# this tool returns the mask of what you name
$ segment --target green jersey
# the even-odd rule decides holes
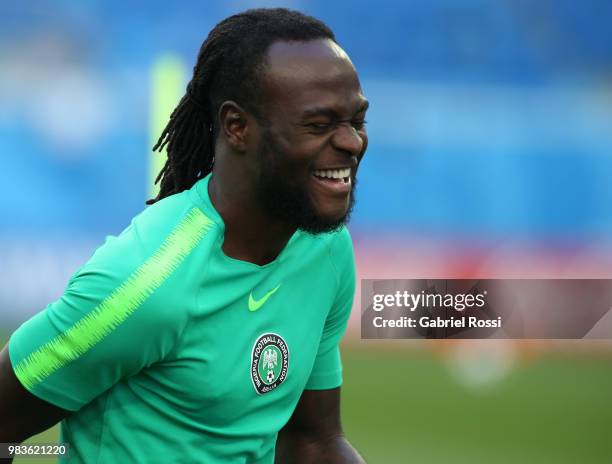
[[[274,262],[261,266],[228,257],[223,253],[224,223],[208,198],[208,175],[189,190],[167,198],[146,209],[117,237],[110,237],[72,277],[63,296],[20,327],[10,338],[9,351],[12,366],[21,384],[37,397],[74,413],[61,423],[62,441],[71,444],[71,462],[273,463],[277,433],[291,416],[304,389],[329,389],[341,386],[342,378],[338,345],[346,327],[356,285],[351,239],[346,229],[317,236],[297,231]]]

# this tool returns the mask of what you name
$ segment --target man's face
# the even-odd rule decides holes
[[[327,39],[305,42],[277,42],[269,48],[267,66],[261,84],[266,122],[261,127],[256,159],[259,176],[259,199],[271,215],[307,232],[318,233],[334,230],[346,222],[353,204],[357,168],[367,146],[367,137],[364,123],[367,101],[362,94],[357,74],[347,55],[339,46]]]

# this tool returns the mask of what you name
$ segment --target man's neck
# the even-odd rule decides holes
[[[225,234],[222,248],[224,253],[232,258],[253,263],[259,265],[265,265],[275,260],[297,229],[279,221],[271,219],[262,209],[253,193],[243,186],[241,190],[235,183],[231,189],[223,188],[223,182],[213,174],[208,185],[208,194],[213,205],[221,217],[225,225]]]

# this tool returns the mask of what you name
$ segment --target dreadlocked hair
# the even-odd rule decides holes
[[[197,181],[210,173],[213,167],[216,130],[216,115],[221,104],[228,100],[236,101],[259,121],[263,121],[261,93],[259,89],[260,78],[265,70],[266,53],[272,43],[278,41],[306,41],[320,39],[336,40],[334,34],[323,22],[299,12],[282,8],[267,9],[253,9],[227,18],[215,26],[201,46],[191,81],[187,84],[186,92],[172,113],[169,121],[154,147],[153,151],[167,150],[167,160],[154,182],[160,184],[160,190],[156,198],[146,201],[150,205],[168,196],[191,188]]]

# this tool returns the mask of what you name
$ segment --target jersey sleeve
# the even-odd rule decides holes
[[[119,237],[110,237],[94,254],[90,260],[75,273],[62,296],[16,330],[9,340],[9,355],[14,372],[24,387],[37,397],[64,409],[76,411],[120,381],[165,358],[172,352],[185,324],[163,291],[193,244],[194,228],[189,229],[184,220],[172,232],[160,238],[160,243],[152,251],[147,248],[139,237],[138,225],[133,222]]]
[[[330,244],[330,254],[333,266],[336,272],[338,283],[338,289],[335,300],[328,314],[324,327],[318,351],[313,368],[305,389],[318,390],[337,388],[342,384],[342,367],[339,344],[344,334],[353,304],[355,288],[355,268],[352,242],[348,230],[343,229],[335,240]]]

